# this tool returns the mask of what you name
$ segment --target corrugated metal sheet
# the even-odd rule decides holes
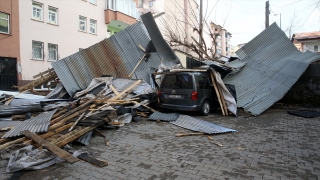
[[[88,145],[89,145],[90,140],[92,136],[93,131],[94,130],[90,131],[85,134],[79,138],[77,139],[77,143],[78,142],[87,146]]]
[[[160,55],[163,60],[173,60],[176,64],[180,63],[179,59],[177,57],[168,44],[167,44],[162,35],[151,13],[152,12],[149,12],[141,16],[141,18],[146,28],[157,51]]]
[[[68,93],[71,95],[78,90],[85,89],[94,77],[99,77],[103,75],[111,75],[118,78],[127,78],[144,53],[138,46],[139,45],[146,47],[150,40],[150,38],[144,25],[140,22],[139,22],[112,36],[90,47],[58,61],[51,63],[54,69]],[[142,79],[149,84],[150,78],[150,74],[149,67],[158,68],[161,62],[160,53],[162,57],[169,57],[171,58],[163,58],[163,63],[168,66],[171,67],[176,65],[175,60],[175,56],[171,57],[171,49],[166,49],[166,51],[160,50],[159,54],[153,52],[148,62],[144,61],[139,65],[132,78]],[[158,46],[163,46],[167,45],[165,42],[156,40]],[[153,27],[151,28],[155,29],[158,27]]]
[[[175,121],[169,123],[194,131],[201,132],[209,134],[216,134],[232,132],[237,132],[237,131],[232,129],[223,127],[200,119],[185,115],[180,115],[178,119]]]
[[[26,130],[30,130],[28,131],[36,133],[47,132],[48,130],[48,126],[50,125],[50,121],[53,115],[57,110],[56,108],[55,110],[46,112],[44,112],[35,117],[33,117],[29,119],[24,121],[17,125],[12,129],[1,137],[3,138],[7,138],[12,137],[21,136],[20,132]]]
[[[157,111],[153,113],[148,119],[150,120],[154,120],[169,121],[169,122],[177,120],[177,119],[179,116],[179,114],[177,113],[162,113]]]
[[[112,81],[112,84],[117,91],[120,92],[124,91],[124,90],[130,86],[135,82],[138,80],[129,79],[117,78]],[[152,93],[156,91],[155,90],[151,88],[151,86],[145,82],[143,81],[142,81],[132,89],[132,92],[136,94],[136,95]]]
[[[283,97],[303,73],[309,65],[309,63],[320,60],[320,55],[310,52],[310,51],[303,53],[299,51],[295,47],[286,36],[284,32],[274,23],[252,40],[236,52],[242,60],[242,61],[247,63],[241,72],[233,75],[228,75],[224,80],[225,83],[235,85],[237,94],[238,107],[241,107],[255,115],[259,115]]]
[[[9,115],[23,114],[29,112],[38,112],[43,110],[43,109],[39,102],[38,103],[22,105],[15,106],[7,105],[0,105],[0,117],[11,116]]]

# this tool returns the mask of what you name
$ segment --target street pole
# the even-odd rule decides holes
[[[269,1],[266,1],[265,10],[265,28],[269,27],[269,13],[270,15],[269,6]]]
[[[281,28],[281,12],[280,14],[280,30]]]

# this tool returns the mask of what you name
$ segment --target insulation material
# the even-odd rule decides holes
[[[6,172],[10,173],[18,171],[25,169],[26,170],[39,170],[64,161],[64,160],[53,154],[47,150],[45,149],[40,150],[37,148],[31,145],[25,147],[15,151],[11,154],[8,165],[7,164]]]

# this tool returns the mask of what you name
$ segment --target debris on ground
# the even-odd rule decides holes
[[[125,30],[73,55],[52,63],[53,68],[34,76],[35,80],[21,87],[17,87],[20,93],[2,92],[0,99],[0,119],[15,123],[1,129],[0,150],[1,158],[10,160],[6,169],[7,172],[24,172],[24,170],[39,170],[61,162],[75,163],[80,159],[100,167],[108,166],[107,161],[92,157],[88,153],[76,151],[69,144],[78,143],[89,146],[94,133],[104,138],[106,146],[110,145],[104,131],[117,129],[129,123],[136,123],[143,119],[149,118],[158,122],[163,121],[200,133],[213,134],[236,132],[232,129],[222,127],[200,119],[176,113],[167,114],[159,112],[150,105],[159,101],[156,91],[159,81],[155,80],[152,73],[163,67],[170,71],[179,67],[179,61],[162,37],[150,12],[142,16],[144,24],[140,22],[130,26]],[[234,102],[228,98],[233,96],[229,93],[218,74],[212,68],[211,75],[212,81],[220,100],[221,109],[224,115],[228,115],[229,111],[236,115]],[[46,96],[33,90],[36,86],[45,85],[54,81],[55,88]],[[126,79],[130,76],[134,79]]]

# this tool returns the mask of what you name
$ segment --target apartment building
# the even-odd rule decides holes
[[[17,85],[19,79],[21,79],[21,73],[20,75],[21,69],[20,48],[19,37],[20,39],[19,28],[19,5],[18,1],[5,0],[1,0],[0,7],[0,90],[13,90],[12,85]]]
[[[138,0],[138,10],[139,14],[143,14],[149,12],[153,14],[157,17],[155,20],[164,38],[168,42],[170,43],[169,32],[176,35],[178,38],[187,42],[191,42],[193,41],[191,37],[198,39],[198,35],[193,32],[193,26],[196,24],[198,16],[198,6],[195,0],[180,0],[176,1],[168,0]],[[196,56],[191,50],[183,46],[172,46],[171,45],[172,49],[176,49]],[[156,16],[161,15],[158,17]]]
[[[52,0],[1,0],[0,13],[0,80],[7,83],[6,87],[0,82],[0,90],[9,90],[12,85],[23,85],[31,81],[34,75],[51,68],[51,63],[97,43],[113,34],[121,31],[130,25],[137,22],[137,6],[138,0],[66,0],[62,1]],[[6,70],[10,67],[14,67],[15,72]]]
[[[212,22],[207,23],[209,24],[208,27],[211,28],[211,32],[213,32],[216,36],[216,41],[215,39],[216,45],[216,52],[215,56],[217,57],[226,56],[230,56],[232,47],[230,42],[232,35],[232,34],[225,29],[223,27]],[[212,42],[212,37],[211,39],[207,33],[206,43],[208,47],[212,47],[213,51],[215,49],[214,46],[215,46]],[[210,32],[209,30],[206,32]]]

